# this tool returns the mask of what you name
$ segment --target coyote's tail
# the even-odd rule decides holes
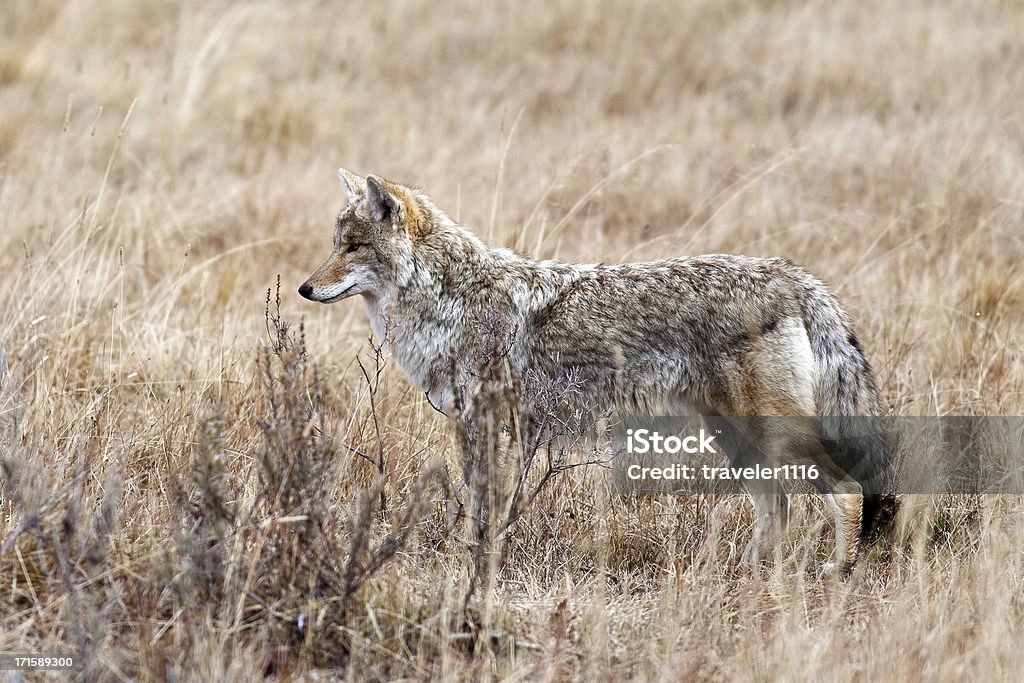
[[[889,527],[895,520],[900,508],[900,500],[898,495],[894,493],[878,494],[870,493],[864,495],[860,536],[861,540],[869,543],[875,541],[885,529]]]
[[[847,317],[833,296],[822,286],[810,288],[804,304],[804,321],[818,369],[818,383],[815,389],[815,401],[819,416],[822,441],[827,453],[834,463],[863,487],[863,502],[860,538],[866,541],[874,540],[895,518],[899,508],[893,459],[893,448],[887,427],[887,419],[882,416],[878,392],[871,368]]]

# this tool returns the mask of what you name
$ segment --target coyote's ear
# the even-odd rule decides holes
[[[361,177],[343,168],[338,168],[338,176],[346,196],[347,201],[351,205],[362,199],[366,192],[366,181]]]
[[[370,214],[375,221],[382,222],[394,221],[400,223],[404,217],[404,206],[401,200],[388,186],[388,182],[374,175],[367,175],[366,180],[366,199]]]

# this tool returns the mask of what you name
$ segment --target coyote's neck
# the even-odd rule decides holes
[[[504,250],[489,248],[469,232],[446,220],[414,248],[412,263],[407,277],[397,284],[385,301],[367,299],[366,306],[375,335],[388,342],[394,358],[413,384],[426,393],[435,406],[445,408],[454,396],[453,365],[465,363],[467,350],[459,347],[459,340],[466,342],[462,330],[478,312],[479,304],[493,297],[497,288],[492,274],[507,260],[523,258]]]

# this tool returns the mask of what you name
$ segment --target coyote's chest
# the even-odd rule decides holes
[[[372,330],[378,339],[386,342],[396,362],[412,384],[426,393],[435,406],[444,407],[453,397],[451,372],[456,331],[454,325],[428,321],[421,317],[396,314],[367,300],[366,307]]]

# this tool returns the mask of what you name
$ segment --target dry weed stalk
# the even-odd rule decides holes
[[[461,370],[453,367],[453,375],[464,378],[454,403],[454,418],[464,482],[454,489],[460,516],[464,516],[470,563],[470,579],[462,600],[462,611],[466,626],[475,633],[488,632],[494,579],[506,561],[512,531],[540,494],[557,475],[575,467],[605,464],[590,438],[596,428],[596,417],[578,404],[578,378],[574,375],[555,379],[513,372],[508,363],[508,352],[515,332],[496,319],[479,320],[480,344],[474,367]],[[476,638],[477,647],[491,638]],[[478,595],[482,604],[472,604]]]

